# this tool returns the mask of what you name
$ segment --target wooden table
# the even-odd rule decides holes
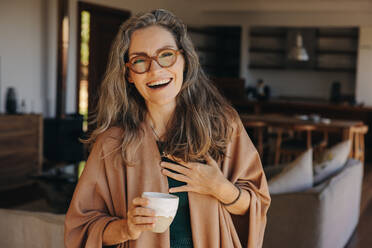
[[[315,122],[311,120],[303,120],[295,116],[291,116],[276,114],[259,114],[257,115],[245,114],[240,115],[243,124],[252,121],[260,121],[265,122],[268,126],[279,127],[290,129],[296,125],[309,125],[314,126],[317,130],[321,131],[336,132],[342,132],[342,140],[352,139],[352,128],[354,127],[363,125],[363,121],[348,120],[330,119],[330,123],[324,123],[320,121],[319,122]]]
[[[243,123],[243,125],[247,125],[251,122],[256,122],[258,121],[263,122],[272,127],[278,127],[283,129],[290,130],[299,125],[305,125],[314,126],[316,131],[336,132],[342,134],[342,140],[350,140],[353,145],[353,128],[358,127],[363,125],[363,121],[350,120],[330,119],[330,123],[325,123],[321,121],[316,122],[312,120],[303,120],[296,116],[292,116],[277,114],[241,114],[240,117]],[[350,155],[352,158],[353,156],[352,149]]]

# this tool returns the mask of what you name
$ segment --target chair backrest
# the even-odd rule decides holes
[[[352,127],[352,129],[351,129],[353,133],[362,134],[364,135],[365,134],[368,132],[368,126],[366,125],[362,125],[360,126]]]
[[[292,129],[296,132],[306,132],[306,145],[308,149],[312,147],[312,139],[311,132],[317,129],[314,127],[316,126],[303,124],[297,124],[299,125],[294,125]]]
[[[360,126],[352,127],[351,129],[351,133],[353,138],[352,157],[361,161],[364,162],[365,152],[364,136],[368,131],[368,126],[366,125],[362,125]]]
[[[243,123],[244,127],[249,128],[256,128],[261,127],[265,127],[268,125],[265,122],[261,121],[254,121],[248,120],[250,121],[243,121]]]
[[[311,125],[303,124],[297,124],[295,125],[291,128],[295,131],[314,131],[316,129],[315,126]]]

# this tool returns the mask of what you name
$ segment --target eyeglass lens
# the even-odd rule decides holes
[[[139,55],[141,56],[137,56],[130,61],[131,68],[136,72],[141,73],[146,72],[149,68],[152,60],[149,56]],[[157,55],[156,59],[158,63],[161,67],[169,67],[173,65],[175,63],[176,59],[176,51],[170,50],[165,50],[161,52]]]

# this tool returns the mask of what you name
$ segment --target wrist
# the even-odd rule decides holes
[[[242,191],[240,187],[234,184],[234,185],[238,191],[238,195],[236,197],[233,201],[227,203],[223,203],[224,206],[227,207],[234,205],[239,199],[240,199]]]
[[[223,176],[222,180],[215,180],[213,183],[209,184],[211,195],[218,200],[221,201],[224,197],[226,190],[228,187],[228,183],[231,183],[224,177]]]
[[[121,222],[121,237],[126,240],[131,240],[132,238],[129,232],[128,221],[127,219],[122,219]]]
[[[122,243],[128,240],[127,227],[126,228],[127,222],[127,220],[123,219],[116,219],[108,223],[103,232],[102,242],[104,246],[111,246],[117,244]]]
[[[216,197],[220,202],[224,204],[228,204],[232,202],[238,197],[239,193],[239,189],[232,183],[226,179],[226,181],[218,187],[215,187],[219,189],[218,197]]]

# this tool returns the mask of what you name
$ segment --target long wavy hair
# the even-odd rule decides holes
[[[134,86],[128,80],[128,69],[124,66],[128,59],[128,53],[132,33],[137,30],[154,25],[158,25],[169,31],[173,36],[179,49],[183,49],[185,61],[184,80],[180,91],[176,98],[176,108],[168,124],[163,148],[166,153],[186,161],[192,161],[203,160],[205,155],[209,154],[217,161],[221,161],[224,157],[227,144],[231,137],[232,128],[231,124],[237,116],[236,112],[220,94],[211,81],[207,78],[200,65],[196,51],[187,33],[186,25],[178,18],[169,11],[162,9],[157,9],[150,12],[137,14],[122,24],[112,46],[105,75],[100,90],[99,100],[92,118],[96,128],[85,142],[91,144],[95,143],[96,137],[111,127],[119,127],[124,130],[122,138],[121,155],[125,164],[129,166],[134,165],[134,161],[130,161],[129,157],[126,152],[131,145],[134,151],[138,148],[143,136],[141,125],[145,120],[147,112],[145,101]]]

